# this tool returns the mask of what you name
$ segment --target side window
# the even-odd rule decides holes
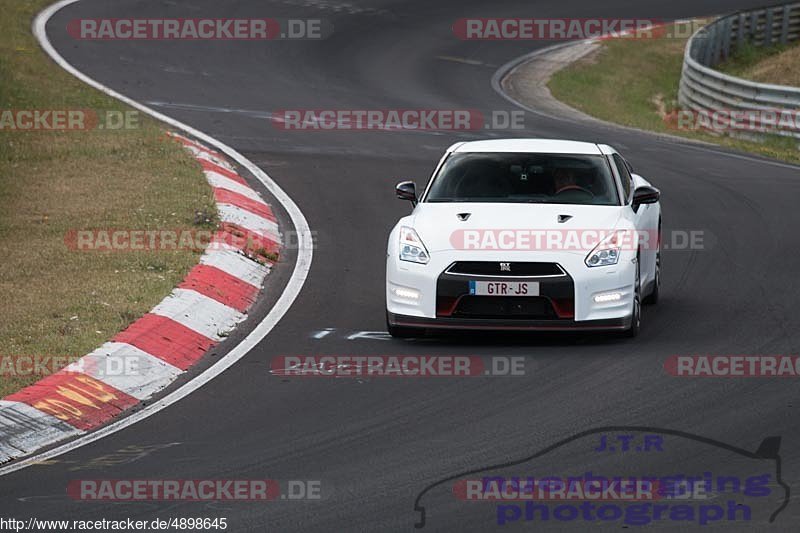
[[[630,198],[632,183],[632,178],[627,165],[623,158],[618,154],[614,153],[613,156],[616,166],[619,172],[626,201]]]

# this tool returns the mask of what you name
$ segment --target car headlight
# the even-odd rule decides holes
[[[585,259],[585,263],[588,267],[609,266],[618,264],[621,251],[621,241],[619,232],[614,232],[603,240],[589,253]]]
[[[429,254],[422,241],[413,228],[407,227],[401,227],[399,236],[400,242],[400,259],[404,261],[425,264],[429,263]]]

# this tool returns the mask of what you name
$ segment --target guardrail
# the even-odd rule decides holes
[[[767,46],[800,41],[800,2],[789,4],[743,11],[720,18],[696,32],[689,40],[685,49],[683,67],[679,90],[679,104],[685,109],[711,116],[721,116],[742,115],[749,126],[741,129],[752,135],[769,133],[800,138],[800,88],[752,82],[721,73],[713,68],[722,61],[730,57],[738,47],[748,42],[757,46]],[[728,132],[736,132],[737,128],[730,127]]]

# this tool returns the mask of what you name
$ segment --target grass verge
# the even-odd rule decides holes
[[[199,251],[135,252],[82,252],[69,250],[64,240],[69,230],[112,228],[141,229],[193,229],[215,223],[213,196],[196,161],[175,142],[167,141],[159,124],[141,114],[131,115],[130,128],[80,131],[22,131],[0,126],[0,301],[0,398],[42,377],[36,373],[18,376],[9,362],[17,358],[79,357],[95,349],[153,307],[175,287],[198,260]],[[29,29],[34,16],[52,0],[0,0],[0,111],[39,109],[92,109],[104,116],[106,111],[129,112],[130,108],[84,85],[60,69],[40,49]]]
[[[678,108],[677,97],[686,39],[667,38],[663,39],[615,39],[604,41],[599,51],[557,72],[548,83],[554,97],[571,106],[597,118],[624,125],[713,143],[726,147],[795,163],[800,163],[797,141],[772,135],[763,142],[753,142],[709,133],[701,130],[695,131],[678,129],[669,119]],[[672,32],[670,27],[666,33],[685,34],[685,31]]]
[[[716,69],[734,76],[762,83],[800,87],[800,44],[795,44],[790,46],[778,45],[767,47],[758,47],[749,43],[737,50],[731,58],[717,66]]]

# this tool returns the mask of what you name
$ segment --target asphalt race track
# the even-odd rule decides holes
[[[444,149],[455,141],[510,135],[506,132],[285,132],[272,125],[268,115],[278,109],[518,109],[493,90],[490,79],[500,66],[547,43],[518,41],[463,42],[452,35],[451,24],[461,17],[648,17],[670,19],[713,14],[772,3],[749,0],[645,1],[615,0],[405,1],[230,0],[122,1],[84,0],[57,13],[47,31],[58,51],[80,70],[116,90],[230,144],[265,170],[298,204],[318,238],[311,273],[294,305],[264,341],[231,369],[184,400],[129,428],[45,463],[0,477],[0,507],[5,515],[59,519],[227,517],[230,531],[410,531],[421,516],[413,509],[418,495],[433,483],[461,473],[525,458],[558,441],[594,428],[632,426],[680,431],[755,452],[765,437],[780,436],[781,475],[793,492],[800,489],[800,400],[795,379],[687,379],[668,376],[663,365],[668,356],[690,354],[795,354],[799,343],[800,247],[800,171],[795,167],[596,125],[578,125],[527,112],[524,131],[511,131],[512,136],[562,137],[605,142],[625,153],[637,171],[661,189],[665,231],[703,231],[704,249],[665,251],[661,303],[644,309],[642,332],[634,341],[606,335],[458,335],[403,341],[355,333],[384,331],[384,275],[386,235],[410,206],[394,198],[394,184],[404,178],[424,184]],[[155,17],[320,18],[332,23],[336,31],[324,41],[76,41],[66,33],[66,23],[74,18]],[[286,378],[269,374],[272,357],[301,354],[525,356],[527,375],[513,378],[363,379]],[[262,478],[320,480],[323,497],[318,501],[232,502],[75,502],[64,493],[69,480],[79,478],[140,479]],[[483,531],[497,527],[491,516],[468,520],[470,503],[427,504],[428,530]],[[677,455],[666,452],[637,455],[642,467],[726,470],[726,456],[704,450]],[[718,525],[727,531],[797,531],[800,507],[792,498],[772,524]],[[605,465],[602,453],[563,453],[547,461],[549,466],[591,471]],[[532,525],[540,529],[588,528],[579,521]],[[673,524],[652,525],[663,530],[690,530]]]

